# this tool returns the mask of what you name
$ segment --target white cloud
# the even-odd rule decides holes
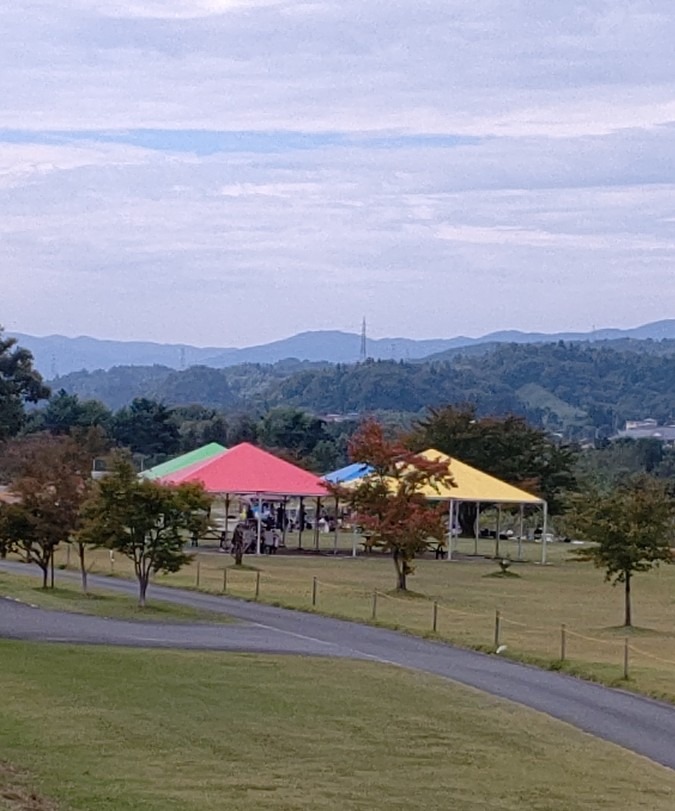
[[[675,21],[666,0],[579,0],[572,4],[456,0],[305,2],[294,0],[74,0],[68,3],[31,0],[0,8],[3,47],[0,51],[0,127],[25,133],[0,146],[0,275],[22,282],[3,286],[1,319],[16,330],[80,332],[229,344],[256,342],[305,328],[357,327],[365,311],[374,332],[425,335],[485,332],[497,327],[568,328],[664,317],[675,292],[672,198],[675,180]],[[208,155],[153,150],[111,141],[102,131],[140,129],[253,131],[269,135],[266,145]],[[473,136],[477,142],[448,145],[391,139],[418,133]],[[291,149],[277,132],[305,133],[309,149]],[[317,133],[341,133],[342,143],[321,147]],[[39,143],[22,143],[31,131]]]

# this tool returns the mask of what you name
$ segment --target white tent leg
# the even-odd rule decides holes
[[[522,544],[524,532],[524,504],[520,504],[520,520],[519,527],[518,550],[517,554],[519,560],[522,560]]]
[[[543,507],[543,525],[542,546],[541,561],[542,565],[547,564],[547,545],[548,523],[548,506],[546,502],[544,502]]]
[[[453,545],[453,535],[452,537],[454,518],[454,511],[455,503],[453,499],[450,499],[449,504],[448,527],[448,549],[447,560],[450,561],[452,560]]]
[[[500,545],[501,523],[501,503],[497,507],[497,520],[495,538],[495,557],[499,558],[500,554]]]
[[[257,513],[257,526],[256,549],[256,556],[260,556],[261,552],[262,518],[261,514],[262,508],[261,498],[258,496],[257,503],[258,508]]]
[[[474,555],[477,556],[478,554],[478,543],[480,535],[480,526],[481,508],[481,504],[482,503],[478,502],[477,507],[477,512],[475,524],[474,551]]]

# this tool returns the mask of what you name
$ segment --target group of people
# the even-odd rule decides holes
[[[239,552],[244,554],[256,551],[258,534],[258,520],[254,517],[247,517],[236,525],[230,541],[226,529],[221,533],[220,548],[225,551]],[[282,533],[277,527],[273,518],[268,517],[262,520],[260,533],[261,553],[266,554],[276,554],[282,543]]]

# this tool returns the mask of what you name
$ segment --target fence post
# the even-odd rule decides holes
[[[623,672],[623,676],[624,680],[629,680],[629,642],[628,637],[625,637],[624,642]]]
[[[566,660],[566,625],[563,623],[561,626],[560,656],[560,661],[563,662]]]
[[[199,589],[200,583],[200,562],[201,561],[197,560],[196,575],[196,588]]]
[[[315,576],[312,581],[312,606],[315,607],[317,603],[317,577]]]
[[[111,549],[109,554],[110,560],[110,571],[111,575],[114,575],[114,568],[115,560],[114,551],[112,550]]]
[[[377,591],[373,591],[372,610],[372,618],[374,621],[377,617]]]
[[[432,629],[434,633],[437,632],[438,607],[438,602],[434,601],[433,605],[432,624]]]
[[[260,592],[260,585],[261,573],[258,571],[256,574],[255,596],[255,600],[258,600]]]
[[[227,567],[225,567],[223,573],[223,593],[227,593]]]
[[[494,640],[494,644],[495,650],[499,648],[500,644],[501,618],[500,610],[498,608],[495,613],[495,621]]]

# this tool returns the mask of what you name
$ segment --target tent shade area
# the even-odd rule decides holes
[[[200,482],[209,493],[249,495],[325,497],[328,493],[327,489],[317,476],[278,457],[248,443],[242,443],[206,461],[162,477],[161,482],[169,484],[192,482]]]
[[[542,548],[541,562],[546,563],[548,509],[546,501],[525,491],[434,449],[429,449],[418,454],[428,460],[447,462],[449,474],[455,486],[449,486],[441,484],[427,486],[421,491],[430,500],[447,501],[449,505],[448,528],[448,560],[452,559],[455,520],[461,503],[469,502],[477,505],[475,528],[475,551],[477,555],[480,532],[480,510],[482,504],[497,505],[497,525],[495,533],[495,555],[499,555],[499,541],[501,533],[501,511],[503,506],[518,506],[520,510],[520,526],[519,543],[522,542],[523,532],[524,509],[527,505],[541,507],[543,515]],[[519,544],[519,556],[522,550]]]
[[[224,452],[226,448],[218,443],[213,442],[176,457],[142,472],[141,477],[153,480],[162,478],[190,467],[204,462]]]
[[[300,497],[302,513],[302,499],[306,497],[317,498],[317,514],[320,499],[328,495],[329,491],[319,477],[293,464],[248,443],[243,443],[221,453],[212,458],[161,478],[162,484],[200,483],[207,492],[226,496],[226,505],[230,495],[241,496],[256,496],[258,500],[256,554],[260,554],[261,548],[262,517],[261,502],[262,497],[283,501],[284,510],[288,497]]]

